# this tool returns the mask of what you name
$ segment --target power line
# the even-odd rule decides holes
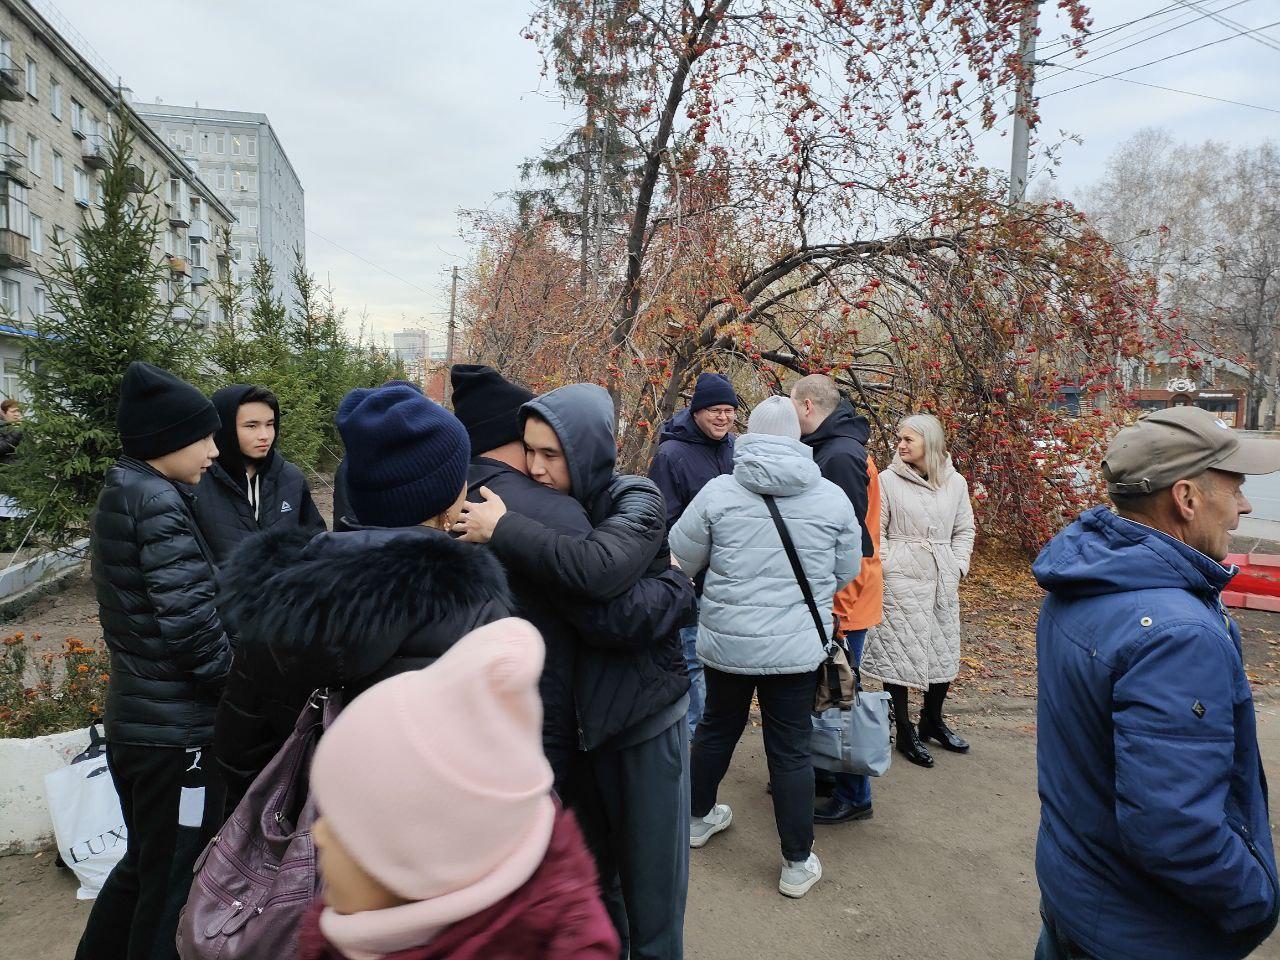
[[[1127,73],[1174,59],[1218,44],[1230,40],[1279,25],[1280,21],[1277,21],[1255,28],[1245,33],[1237,33],[1201,44],[1197,46],[1125,69],[1109,75],[1101,75],[1096,79],[1042,95],[1039,99],[1042,100],[1052,96],[1073,91],[1100,82],[1104,79],[1116,79]]]
[[[1221,11],[1205,11],[1196,3],[1191,0],[1176,0],[1183,6],[1203,13],[1218,23],[1234,30],[1239,33],[1248,29],[1243,24],[1221,15]],[[1280,51],[1280,42],[1270,37],[1249,32],[1240,33],[1271,49]]]
[[[306,232],[328,243],[347,254],[428,296],[434,297],[434,294],[415,283],[391,271],[379,264],[320,234],[307,226]]]
[[[1272,113],[1280,114],[1280,109],[1210,95],[1141,81],[1116,75],[1101,74],[1075,67],[1055,64],[1065,70],[1082,73],[1102,79],[1115,79],[1124,82],[1149,88],[1186,95],[1209,100],[1258,110]],[[1043,95],[1039,99],[1068,91],[1062,90]]]
[[[1180,0],[1176,1],[1143,16],[1127,22],[1103,29],[1089,36],[1084,42],[1089,53],[1109,48],[1129,37],[1113,36],[1150,19],[1166,22],[1186,15],[1186,10],[1180,7]],[[1059,47],[1068,47],[1072,45],[1072,40],[1067,38],[1044,45],[1046,51]],[[1160,21],[1138,31],[1135,35],[1141,34],[1160,25]],[[1250,0],[1239,0],[1219,10],[1224,10]],[[1095,47],[1096,42],[1111,37],[1108,43]]]

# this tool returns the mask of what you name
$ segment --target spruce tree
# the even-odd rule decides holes
[[[33,320],[37,335],[25,344],[23,384],[29,398],[21,453],[4,470],[0,483],[30,515],[39,538],[60,546],[87,534],[88,519],[107,470],[122,452],[116,425],[120,383],[130,361],[143,360],[188,378],[194,375],[201,339],[193,323],[185,288],[175,286],[171,297],[171,267],[158,248],[162,227],[157,175],[145,181],[134,159],[134,138],[126,112],[117,112],[108,150],[109,163],[101,175],[100,207],[85,212],[83,223],[72,239],[55,245],[51,258],[38,271],[48,297],[48,313]]]

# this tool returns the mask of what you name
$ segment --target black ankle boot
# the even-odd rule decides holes
[[[905,728],[899,727],[896,748],[909,762],[931,769],[934,765],[934,759],[924,744],[918,736],[915,728],[908,723]]]
[[[918,731],[921,741],[935,740],[946,750],[958,753],[967,753],[970,749],[969,743],[955,734],[946,724],[942,716],[942,707],[949,688],[949,684],[931,684],[925,695],[925,705],[920,719]]]

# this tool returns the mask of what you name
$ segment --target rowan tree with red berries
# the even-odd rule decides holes
[[[878,0],[540,0],[529,30],[566,95],[582,105],[586,122],[575,134],[592,185],[610,190],[611,203],[593,205],[586,189],[577,222],[538,204],[476,219],[477,256],[464,291],[471,353],[540,388],[586,378],[609,385],[618,403],[622,461],[643,470],[661,422],[676,411],[702,369],[722,369],[751,400],[782,389],[793,375],[827,372],[879,428],[881,463],[894,421],[908,411],[931,410],[947,424],[957,465],[972,482],[983,527],[1036,547],[1097,492],[1080,470],[1121,415],[1128,381],[1155,341],[1177,338],[1159,315],[1151,283],[1133,274],[1081,214],[1063,202],[1006,206],[1001,178],[975,166],[970,133],[1002,119],[1022,70],[1016,32],[1028,0]],[[1081,44],[1089,22],[1081,0],[1061,0],[1073,46]],[[590,143],[605,128],[612,155],[593,158]],[[1065,397],[1079,395],[1081,417],[1059,409]]]

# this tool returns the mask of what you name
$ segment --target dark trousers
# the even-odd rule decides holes
[[[574,807],[599,869],[603,899],[622,942],[621,957],[633,960],[680,960],[683,956],[683,930],[688,881],[689,835],[689,758],[686,719],[683,715],[660,734],[639,743],[616,749],[601,748],[583,755],[572,792]]]
[[[107,754],[110,772],[119,796],[128,836],[125,857],[114,867],[96,899],[76,954],[77,960],[176,960],[175,935],[179,914],[189,895],[194,862],[222,822],[223,788],[211,750],[108,743]]]
[[[785,861],[806,861],[813,843],[814,773],[810,753],[811,717],[817,673],[778,675],[743,675],[729,673],[706,667],[707,695],[703,718],[696,731],[691,758],[691,816],[706,816],[715,804],[718,788],[728,769],[735,748],[746,725],[753,694],[758,694],[763,720],[763,734],[772,791],[775,820]]]

